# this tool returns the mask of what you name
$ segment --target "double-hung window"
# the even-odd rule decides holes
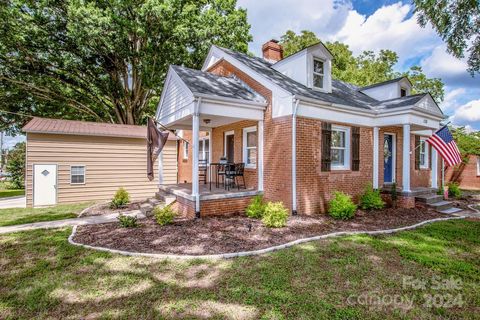
[[[314,57],[313,62],[313,86],[314,88],[323,89],[324,87],[324,80],[325,74],[324,61],[320,59]]]
[[[210,141],[208,137],[206,138],[201,138],[199,141],[199,160],[206,160],[208,163],[209,161],[209,143]]]
[[[429,154],[428,145],[426,141],[426,138],[420,138],[419,153],[420,160],[419,158],[419,160],[421,169],[428,169],[429,167],[429,159],[428,161]]]
[[[350,132],[350,128],[346,127],[336,126],[332,126],[331,143],[331,170],[350,170],[350,143],[351,137]]]
[[[256,168],[257,158],[257,128],[255,127],[243,128],[243,156],[245,167],[250,168]]]
[[[477,176],[480,176],[480,156],[477,156]]]
[[[183,160],[188,160],[188,149],[189,143],[185,141],[183,141]]]
[[[85,182],[85,166],[81,166],[77,165],[78,166],[71,166],[71,174],[70,176],[71,180],[71,184],[84,184]]]

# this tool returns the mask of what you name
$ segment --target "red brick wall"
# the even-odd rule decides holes
[[[243,81],[267,100],[268,104],[265,114],[264,123],[264,196],[267,201],[282,201],[285,206],[291,209],[291,117],[272,118],[272,96],[271,91],[266,88],[249,76],[236,68],[225,60],[221,60],[209,69],[210,72],[221,75],[226,76],[234,75]]]
[[[178,183],[185,183],[183,182],[191,183],[192,181],[193,146],[192,137],[192,131],[188,130],[183,130],[183,139],[189,141],[188,148],[188,159],[183,159],[183,150],[185,142],[181,140],[179,140],[177,156],[178,158]],[[202,131],[198,133],[200,137],[205,137],[207,134],[207,132]]]
[[[480,190],[480,176],[477,172],[477,156],[470,155],[466,164],[463,163],[453,168],[447,168],[445,175],[446,182],[457,182],[462,189],[473,190]]]
[[[212,129],[212,138],[213,142],[212,147],[212,162],[218,162],[225,152],[224,147],[225,146],[224,137],[225,132],[230,131],[234,131],[234,160],[236,163],[243,162],[243,128],[255,126],[257,125],[257,121],[241,121],[230,124]],[[257,188],[257,169],[249,168],[245,168],[245,183],[248,188]]]

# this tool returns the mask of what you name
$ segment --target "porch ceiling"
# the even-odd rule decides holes
[[[211,115],[200,114],[199,119],[200,117],[200,129],[202,131],[226,125],[243,120],[245,119],[239,118]],[[192,130],[192,115],[188,116],[168,125],[169,128],[173,129],[188,130]]]

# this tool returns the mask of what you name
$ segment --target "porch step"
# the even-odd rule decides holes
[[[428,204],[431,204],[443,201],[443,197],[442,195],[430,194],[426,194],[424,195],[416,196],[415,199],[416,201]]]
[[[166,204],[164,205],[168,205],[177,200],[175,195],[167,194],[165,192],[161,191],[160,192],[156,192],[155,197],[158,200],[164,203]]]
[[[159,206],[162,207],[166,204],[165,203],[155,198],[151,198],[146,201],[146,202],[141,204],[140,207],[140,211],[146,216],[150,216],[154,208]]]
[[[445,210],[451,208],[452,208],[452,202],[448,201],[445,201],[443,200],[441,201],[429,204],[429,206],[435,209],[440,212],[440,211]]]
[[[463,209],[454,207],[451,207],[446,209],[440,210],[438,210],[438,212],[446,214],[458,214],[463,212]]]

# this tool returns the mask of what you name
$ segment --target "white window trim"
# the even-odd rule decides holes
[[[249,164],[247,163],[248,159],[248,149],[253,149],[254,147],[257,151],[257,161],[258,159],[258,134],[256,125],[251,127],[243,128],[243,144],[242,149],[243,157],[243,161],[245,164],[245,168],[257,169],[256,168],[256,164]],[[250,132],[257,132],[257,146],[248,148],[247,145],[247,133],[249,133]]]
[[[189,143],[185,141],[183,141],[183,160],[188,160],[188,147]]]
[[[332,126],[331,130],[333,135],[333,131],[341,131],[345,132],[345,150],[344,165],[331,165],[331,170],[350,170],[351,166],[351,160],[350,156],[351,152],[351,131],[350,127],[332,125]],[[331,151],[334,147],[330,147]]]
[[[234,131],[232,130],[230,131],[228,131],[224,132],[224,149],[223,156],[226,157],[227,157],[226,153],[227,145],[227,141],[226,137],[230,135],[233,135],[234,137]]]
[[[312,88],[316,90],[325,91],[326,89],[326,72],[325,74],[326,67],[326,63],[325,59],[313,56],[312,65],[312,74],[311,72],[312,78]],[[315,72],[315,68],[314,65],[316,60],[322,62],[323,64],[323,69],[324,73],[323,74]],[[324,86],[320,87],[315,86],[315,81],[314,79],[315,75],[319,75],[323,77],[323,85]]]
[[[426,143],[427,138],[423,137],[420,137],[420,144],[424,143],[425,147],[424,155],[425,162],[424,164],[420,163],[420,169],[428,169],[429,167],[429,149],[427,141]],[[421,147],[419,146],[419,151],[421,155]],[[420,158],[421,160],[421,157]]]
[[[85,185],[86,183],[86,166],[82,164],[73,164],[75,165],[70,165],[70,185]],[[83,167],[84,171],[83,175],[84,179],[83,178],[83,183],[76,183],[72,182],[72,167]]]
[[[205,159],[206,152],[209,152],[210,150],[210,148],[205,148],[205,141],[207,140],[210,140],[210,137],[208,136],[204,136],[206,137],[201,137],[198,141],[202,143],[199,143],[199,151],[202,151],[202,158]],[[208,164],[210,163],[210,155],[209,153],[209,157],[206,159]],[[210,141],[209,141],[209,145],[210,145]]]
[[[477,156],[476,158],[477,162],[476,160],[477,168],[477,176],[480,176],[480,156]]]

